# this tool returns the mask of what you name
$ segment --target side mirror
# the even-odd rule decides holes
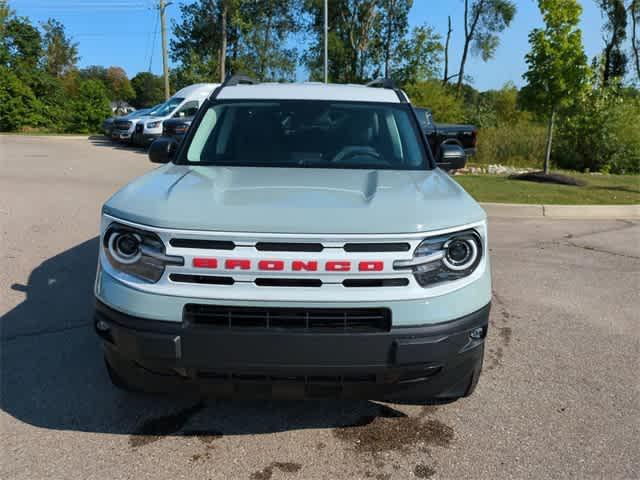
[[[177,149],[177,142],[171,138],[161,137],[154,141],[149,148],[148,155],[151,162],[154,163],[164,164],[171,161]]]
[[[454,144],[440,144],[438,159],[436,163],[441,168],[446,171],[464,168],[466,164],[467,156],[464,150],[461,146]]]

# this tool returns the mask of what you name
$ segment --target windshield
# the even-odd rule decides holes
[[[172,113],[175,108],[183,102],[184,98],[180,98],[172,97],[166,103],[161,104],[150,112],[149,115],[154,116],[167,116]]]
[[[322,101],[272,100],[266,101],[223,101],[210,106],[198,126],[187,151],[186,163],[239,166],[289,167],[416,170],[426,168],[429,164],[408,104],[358,103]]]

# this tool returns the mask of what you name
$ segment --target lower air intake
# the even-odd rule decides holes
[[[183,318],[184,322],[206,325],[219,328],[238,329],[264,329],[313,332],[322,333],[359,333],[388,332],[391,328],[391,311],[386,308],[354,308],[348,309],[330,308],[290,308],[244,307],[192,304],[187,304],[184,309]]]

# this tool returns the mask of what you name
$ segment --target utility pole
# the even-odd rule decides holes
[[[165,99],[169,99],[170,95],[169,75],[168,66],[167,32],[166,29],[166,20],[165,9],[172,3],[165,3],[165,0],[159,0],[159,6],[161,25],[162,48],[163,62],[164,89],[165,93]]]
[[[328,84],[328,0],[324,0],[324,82]]]

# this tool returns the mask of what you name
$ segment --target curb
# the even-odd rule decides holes
[[[512,217],[529,218],[534,217],[573,218],[640,218],[640,205],[550,205],[526,204],[485,203],[480,203],[489,217]]]

